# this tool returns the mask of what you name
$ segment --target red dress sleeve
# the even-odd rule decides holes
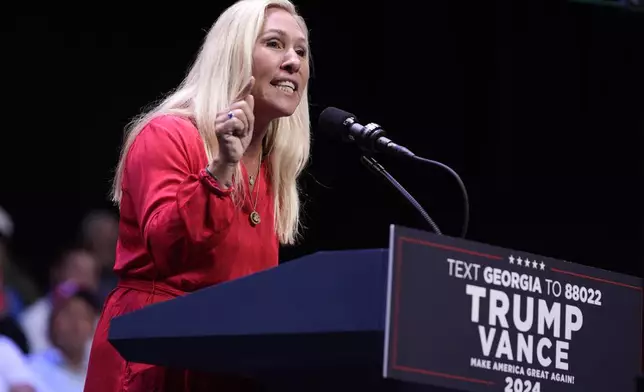
[[[160,117],[151,121],[137,136],[128,153],[125,164],[122,187],[123,194],[127,194],[144,242],[154,260],[168,260],[173,255],[182,254],[187,246],[209,248],[215,246],[226,234],[233,220],[235,206],[230,195],[231,189],[223,190],[205,169],[207,160],[203,143],[196,128],[187,120],[169,117]]]

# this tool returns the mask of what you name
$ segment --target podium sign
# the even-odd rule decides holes
[[[642,346],[642,279],[532,254],[393,226],[391,230],[384,373],[385,377],[466,391],[531,392],[553,392],[634,391],[641,370]]]

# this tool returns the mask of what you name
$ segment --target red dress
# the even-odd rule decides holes
[[[258,197],[256,209],[263,221],[254,228],[250,223],[251,195],[247,194],[241,207],[234,205],[229,190],[222,190],[204,169],[208,163],[203,143],[195,126],[187,119],[166,115],[152,120],[137,137],[128,154],[123,175],[119,233],[114,271],[121,281],[107,298],[93,341],[85,387],[85,392],[161,392],[242,390],[243,381],[129,362],[125,361],[107,340],[109,324],[112,318],[153,303],[170,299],[183,294],[270,268],[278,265],[278,240],[272,223],[274,214],[272,193],[265,164],[262,164],[260,176],[252,193],[252,202]]]

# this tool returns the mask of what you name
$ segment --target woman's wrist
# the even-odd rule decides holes
[[[215,158],[210,163],[206,168],[206,169],[210,176],[214,178],[222,187],[227,188],[232,186],[233,177],[237,167],[237,163],[225,162]]]

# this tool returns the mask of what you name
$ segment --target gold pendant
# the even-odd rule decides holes
[[[253,210],[249,216],[250,221],[253,226],[255,226],[261,222],[261,218],[258,212]]]
[[[249,176],[249,182],[251,186],[253,186],[255,181],[254,180],[253,176]]]

